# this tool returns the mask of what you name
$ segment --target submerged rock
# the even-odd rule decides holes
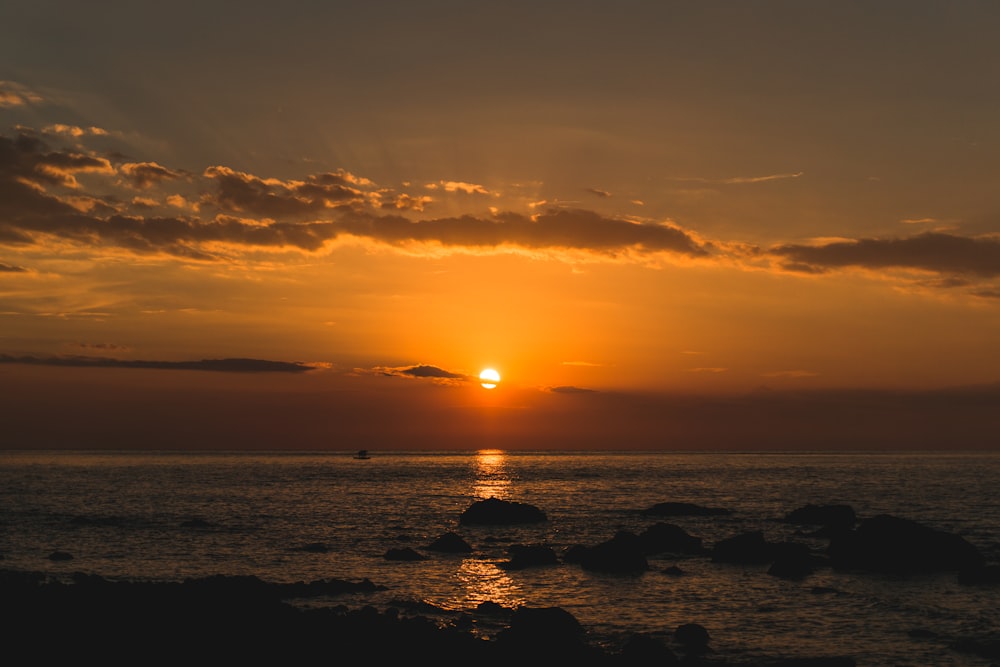
[[[559,564],[559,559],[552,547],[541,545],[511,545],[508,550],[511,556],[509,561],[497,565],[503,569],[518,570],[533,567]]]
[[[956,570],[974,571],[985,564],[985,559],[976,547],[959,535],[931,528],[911,520],[883,514],[862,521],[855,530],[839,532],[831,540],[828,551],[833,567],[842,570],[862,570],[899,574]]]
[[[441,535],[428,545],[424,547],[426,550],[439,552],[452,553],[471,553],[473,549],[466,540],[456,533],[452,532],[448,532]]]
[[[662,522],[658,522],[644,530],[639,536],[642,547],[647,555],[666,553],[702,555],[708,551],[704,546],[701,538],[690,535],[679,526]]]
[[[420,553],[409,547],[402,548],[391,548],[386,551],[383,559],[393,561],[418,561],[427,560],[427,557]]]
[[[577,562],[586,570],[609,573],[630,574],[640,573],[649,569],[649,564],[643,548],[641,539],[635,534],[628,531],[620,531],[611,539],[590,547],[578,546],[568,551],[564,559],[568,562]]]

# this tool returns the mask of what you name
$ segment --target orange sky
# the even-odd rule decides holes
[[[182,2],[156,7],[121,2],[86,4],[54,0],[0,6],[0,393],[1,447],[322,448],[653,448],[996,448],[1000,405],[1000,115],[1000,6],[977,2],[543,3],[243,3],[238,14],[221,4]],[[501,372],[500,387],[485,391],[476,378],[486,366]]]

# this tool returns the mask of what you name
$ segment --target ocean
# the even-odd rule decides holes
[[[633,631],[669,639],[677,625],[694,622],[708,629],[713,654],[736,661],[781,657],[848,655],[864,666],[989,666],[992,660],[962,648],[970,641],[1000,640],[1000,587],[959,583],[955,571],[903,576],[820,568],[800,579],[769,576],[766,565],[719,564],[703,556],[650,556],[648,571],[628,575],[591,572],[569,562],[517,570],[503,568],[511,544],[545,544],[561,555],[574,545],[596,545],[624,530],[638,533],[658,520],[676,524],[708,545],[745,531],[762,530],[769,541],[795,540],[822,554],[824,540],[781,518],[805,504],[847,504],[861,519],[886,513],[961,535],[994,564],[1000,561],[1000,453],[849,453],[449,452],[373,451],[369,459],[356,459],[354,453],[0,452],[0,568],[61,576],[79,572],[115,579],[175,581],[213,575],[251,575],[280,584],[328,579],[369,580],[387,590],[352,594],[310,604],[403,606],[446,617],[490,600],[505,606],[560,606],[578,619],[596,643],[611,645]],[[475,501],[492,497],[531,504],[546,512],[547,522],[506,527],[459,525],[460,514]],[[730,511],[722,515],[655,518],[640,511],[662,502],[683,502]],[[460,534],[474,549],[470,554],[438,554],[422,548],[448,531]],[[406,562],[385,559],[386,551],[404,546],[426,554],[426,560]]]

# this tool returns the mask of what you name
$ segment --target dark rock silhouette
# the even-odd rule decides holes
[[[643,665],[656,665],[662,667],[668,667],[681,664],[676,654],[660,640],[641,633],[634,633],[627,638],[620,651],[621,658],[628,664]]]
[[[582,661],[585,665],[591,660],[601,660],[601,652],[587,643],[585,630],[572,614],[559,607],[548,607],[542,608],[520,607],[512,612],[509,626],[496,635],[501,651],[534,656],[538,661],[555,660],[562,664],[568,661]],[[539,664],[533,659],[532,664]]]
[[[958,582],[962,584],[974,585],[979,584],[1000,584],[1000,565],[990,564],[991,565],[970,566],[959,571],[958,576]]]
[[[664,553],[702,555],[709,552],[704,546],[701,538],[692,536],[677,525],[659,522],[647,528],[638,535],[644,552],[649,555]]]
[[[664,568],[663,573],[672,576],[683,576],[685,573],[680,567],[676,566],[671,566]]]
[[[807,545],[795,542],[781,542],[773,545],[772,550],[773,561],[767,573],[773,576],[789,579],[801,579],[814,571],[816,563],[815,556]]]
[[[423,548],[430,551],[449,553],[471,553],[473,549],[466,540],[456,533],[448,531]]]
[[[774,557],[774,545],[766,541],[762,531],[749,531],[725,538],[715,544],[711,552],[711,561],[719,563],[748,564],[759,564],[771,562]]]
[[[683,648],[687,653],[698,654],[707,652],[710,639],[709,633],[705,627],[697,623],[686,623],[677,627],[674,632],[674,638]]]
[[[789,523],[820,526],[833,529],[849,529],[854,527],[857,521],[856,513],[851,506],[843,504],[820,505],[808,504],[792,511],[785,515],[782,521]]]
[[[568,551],[564,557],[564,561],[579,563],[583,569],[598,572],[627,574],[642,573],[650,568],[640,538],[635,534],[628,531],[620,531],[611,539],[590,547],[577,546]]]
[[[493,601],[485,601],[480,603],[476,607],[476,613],[482,615],[509,615],[511,610]]]
[[[518,570],[533,567],[559,564],[559,560],[557,555],[551,547],[542,545],[512,545],[507,549],[511,557],[509,561],[498,564],[501,568],[509,570]]]
[[[399,561],[418,561],[427,560],[428,557],[420,553],[409,547],[404,547],[402,548],[391,548],[386,551],[384,555],[384,560]]]
[[[974,570],[985,565],[985,559],[976,547],[959,535],[931,528],[911,520],[883,514],[862,521],[855,530],[838,532],[831,539],[828,551],[833,567],[842,570],[864,570],[885,573],[904,574],[922,572]]]
[[[673,637],[686,654],[680,660],[663,642],[645,635],[628,636],[618,652],[588,641],[588,633],[571,613],[559,607],[508,609],[494,602],[483,602],[472,611],[455,612],[449,620],[407,613],[394,606],[381,611],[371,606],[292,606],[290,600],[387,590],[366,579],[359,582],[332,579],[290,584],[269,583],[253,576],[214,576],[177,582],[113,581],[96,575],[74,574],[67,582],[42,573],[0,570],[0,614],[4,619],[4,648],[7,655],[30,655],[34,664],[70,664],[98,660],[105,664],[130,664],[153,649],[159,662],[182,664],[311,664],[324,654],[336,662],[346,656],[363,656],[366,664],[411,664],[416,656],[429,658],[437,664],[488,667],[543,664],[620,667],[681,664],[697,667],[854,667],[848,658],[813,658],[732,663],[699,657],[708,650],[708,632],[696,622],[677,627]],[[979,638],[962,642],[956,649],[988,656],[996,649],[989,639]],[[472,630],[478,621],[507,623],[492,639],[478,636]]]
[[[856,660],[848,656],[831,656],[827,657],[814,657],[784,658],[756,661],[750,667],[856,667]]]
[[[476,501],[462,513],[459,520],[461,524],[496,525],[508,525],[528,523],[537,523],[547,521],[547,516],[542,510],[530,504],[490,498],[485,500]]]
[[[975,655],[984,658],[992,660],[1000,660],[1000,636],[993,636],[984,638],[962,638],[954,641],[949,644],[949,648],[958,652]]]
[[[727,515],[732,512],[727,509],[701,506],[696,504],[683,502],[663,502],[654,505],[643,510],[640,513],[647,516],[712,516]]]

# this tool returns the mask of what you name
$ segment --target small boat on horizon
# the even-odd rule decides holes
[[[357,454],[352,458],[359,459],[369,459],[371,458],[367,450],[363,449],[362,450],[358,450]]]

